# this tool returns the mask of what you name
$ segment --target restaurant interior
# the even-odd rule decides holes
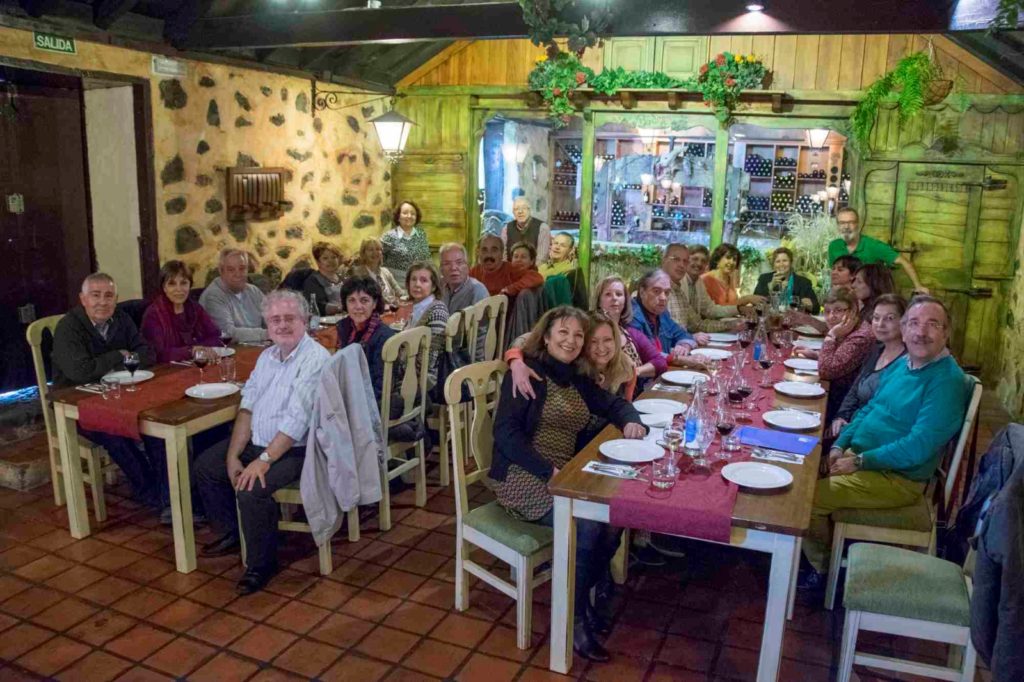
[[[412,201],[436,267],[443,244],[462,244],[474,266],[478,244],[516,225],[515,205],[523,201],[552,234],[571,236],[574,285],[593,308],[596,284],[613,275],[631,284],[662,263],[669,244],[737,247],[739,295],[751,294],[784,246],[824,303],[831,287],[829,250],[842,209],[856,209],[864,235],[887,243],[948,312],[948,350],[976,388],[925,496],[923,529],[903,522],[836,522],[849,542],[904,547],[953,571],[958,591],[964,584],[963,557],[948,552],[958,510],[991,472],[985,458],[1024,417],[1024,11],[1020,0],[945,3],[867,0],[676,3],[665,0],[554,1],[364,0],[0,0],[0,377],[0,680],[715,680],[1013,680],[1012,665],[976,656],[969,578],[955,617],[943,621],[855,605],[855,552],[834,533],[828,592],[796,589],[819,468],[828,473],[828,450],[816,445],[804,461],[774,460],[788,477],[783,493],[739,488],[717,474],[727,457],[707,467],[729,496],[723,536],[630,525],[609,571],[615,583],[605,661],[574,653],[576,553],[583,525],[623,514],[614,475],[586,474],[613,425],[552,478],[553,532],[494,540],[471,523],[470,508],[498,509],[494,482],[481,476],[495,444],[474,442],[468,407],[420,405],[420,415],[444,444],[420,456],[423,467],[382,474],[389,506],[357,505],[319,548],[309,531],[297,486],[281,514],[280,569],[264,590],[240,597],[234,584],[247,573],[239,554],[209,558],[196,549],[217,538],[211,526],[193,524],[189,463],[197,433],[235,419],[238,395],[208,401],[182,396],[160,418],[132,415],[134,433],[166,440],[171,512],[167,523],[141,505],[108,457],[75,432],[79,402],[107,399],[53,384],[53,328],[78,302],[83,279],[100,270],[115,280],[120,307],[141,312],[161,291],[161,265],[179,259],[190,269],[194,298],[219,277],[218,257],[226,248],[245,252],[250,283],[267,292],[286,286],[290,275],[318,267],[313,245],[328,243],[348,261],[366,240],[399,230],[396,209]],[[735,369],[759,381],[747,423],[766,426],[756,401],[769,394],[777,409],[823,415],[825,390],[808,399],[773,393],[773,380],[817,383],[818,377],[783,362]],[[906,115],[899,88],[882,95],[865,123],[856,117],[882,82],[912,59],[924,59],[940,84]],[[758,70],[758,82],[715,101],[699,89],[719,59]],[[502,310],[480,318],[483,359],[510,361]],[[691,401],[696,391],[662,383],[644,398]],[[919,589],[883,576],[880,603]],[[530,11],[568,21],[539,39]],[[909,299],[916,287],[905,268],[894,267],[895,292]],[[674,493],[710,505],[698,484],[683,480]],[[248,376],[259,353],[239,346],[237,369]],[[474,375],[478,391],[496,393],[502,375]],[[807,434],[823,442],[828,426],[819,419]],[[723,367],[748,350],[730,346]]]

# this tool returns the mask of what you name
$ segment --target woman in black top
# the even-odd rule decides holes
[[[871,321],[875,304],[879,297],[886,294],[892,294],[896,292],[894,280],[888,267],[884,264],[874,263],[862,265],[855,271],[850,287],[860,304],[860,316],[863,321]]]
[[[574,457],[582,445],[580,441],[593,414],[603,417],[622,429],[625,438],[641,438],[647,433],[638,414],[630,403],[599,388],[579,365],[590,320],[586,312],[567,306],[560,306],[546,313],[537,324],[523,348],[524,360],[540,379],[533,381],[535,398],[527,399],[521,393],[513,397],[511,373],[504,377],[494,428],[494,454],[489,476],[496,481],[495,492],[498,503],[513,517],[519,520],[547,525],[553,525],[553,499],[547,488],[549,480]],[[618,546],[621,530],[596,522],[580,520],[577,524],[577,559],[576,564],[574,649],[583,657],[597,661],[607,661],[608,655],[593,633],[607,632],[610,628],[601,613],[606,607],[598,590],[598,603],[591,605],[590,592],[604,572]]]
[[[386,341],[397,333],[380,319],[384,306],[382,294],[375,280],[368,277],[354,277],[346,280],[341,290],[341,302],[347,316],[337,323],[338,350],[352,343],[359,343],[362,347],[367,360],[375,397],[380,404],[384,372],[384,362],[382,356],[382,350]]]
[[[798,300],[801,308],[814,314],[818,314],[820,307],[819,303],[810,280],[792,271],[794,256],[792,251],[784,246],[773,251],[771,260],[773,272],[763,273],[759,278],[754,293],[769,298],[772,293],[779,293],[783,295],[783,306],[793,299]]]

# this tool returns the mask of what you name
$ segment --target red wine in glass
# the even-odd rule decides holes
[[[750,386],[744,385],[737,388],[736,392],[740,395],[741,399],[749,397],[753,392],[753,388]],[[731,398],[731,391],[730,393],[730,400]]]
[[[761,358],[758,362],[761,369],[768,371],[772,366],[772,360],[768,358]]]
[[[721,436],[726,436],[730,434],[735,427],[735,423],[726,421],[720,421],[716,423],[716,427],[718,431]]]
[[[220,334],[220,340],[223,346],[226,347],[230,345],[233,339],[233,338],[230,332],[222,331]]]
[[[747,318],[745,322],[747,329],[751,331],[755,330],[757,326],[757,321],[753,318]],[[759,307],[756,311],[759,317],[764,314]]]
[[[193,361],[196,366],[201,370],[205,368],[209,364],[209,360],[205,354],[201,354],[194,357]]]
[[[123,363],[127,372],[128,370],[133,379],[134,378],[134,374],[140,365],[140,359],[134,354],[132,354],[125,358]]]
[[[740,389],[730,389],[727,395],[729,402],[738,404],[743,402],[745,395]]]

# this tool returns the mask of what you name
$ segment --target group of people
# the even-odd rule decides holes
[[[740,256],[735,246],[668,245],[659,268],[646,273],[631,287],[621,277],[607,277],[595,285],[592,312],[564,304],[550,308],[506,356],[510,369],[502,385],[495,427],[495,452],[491,473],[498,502],[517,520],[551,525],[552,500],[546,484],[606,423],[617,425],[628,439],[647,434],[631,401],[670,365],[703,366],[690,351],[710,341],[709,332],[741,330],[750,311],[777,291],[798,301],[798,309],[787,313],[788,325],[812,324],[825,335],[817,356],[821,377],[831,382],[825,428],[830,441],[828,476],[819,482],[805,554],[814,570],[804,574],[810,587],[825,566],[829,514],[837,508],[904,506],[920,496],[937,463],[942,446],[955,434],[964,411],[964,376],[946,347],[952,321],[942,301],[922,294],[907,302],[896,293],[888,265],[906,263],[860,235],[855,211],[840,211],[841,239],[831,266],[832,288],[824,302],[825,322],[813,317],[818,305],[813,289],[792,269],[793,253],[778,249],[762,292],[741,296],[736,287]],[[237,590],[245,595],[263,588],[276,571],[276,507],[271,493],[295,480],[301,470],[318,377],[331,354],[307,333],[311,297],[323,311],[345,313],[337,327],[337,348],[359,344],[365,354],[378,403],[384,380],[383,344],[397,332],[380,319],[384,311],[405,296],[412,305],[410,324],[431,329],[430,384],[435,384],[448,316],[496,293],[514,296],[545,283],[537,258],[543,232],[529,219],[507,226],[505,237],[485,236],[477,245],[475,266],[463,244],[449,243],[440,247],[440,270],[418,253],[419,209],[405,201],[396,212],[397,227],[380,239],[366,239],[343,277],[344,259],[334,247],[322,243],[313,250],[318,269],[296,290],[283,289],[266,294],[247,281],[247,254],[230,249],[220,253],[217,278],[193,301],[191,272],[178,260],[161,268],[160,291],[143,316],[141,330],[117,305],[116,284],[101,272],[84,280],[79,303],[57,326],[53,357],[57,386],[91,382],[122,366],[126,353],[137,353],[143,365],[190,358],[196,347],[219,345],[222,341],[268,342],[243,390],[240,411],[233,425],[210,433],[194,445],[197,504],[218,534],[201,549],[204,555],[236,553],[243,533],[250,558]],[[609,658],[599,639],[608,632],[612,585],[607,565],[619,542],[619,531],[601,523],[581,523],[577,543],[575,647],[580,655],[598,661]],[[143,442],[85,431],[82,435],[104,446],[125,473],[138,499],[157,507],[168,505],[160,442]],[[572,253],[571,236],[547,234],[547,255],[540,267],[557,270]],[[400,252],[395,272],[386,262]]]

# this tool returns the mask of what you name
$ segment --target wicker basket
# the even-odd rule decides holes
[[[953,84],[953,80],[933,80],[929,85],[925,93],[924,102],[925,107],[937,104],[944,100],[952,90]]]

